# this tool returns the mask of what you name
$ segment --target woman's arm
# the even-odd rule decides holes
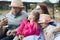
[[[60,31],[60,27],[56,27],[52,29],[52,32],[56,32]]]
[[[48,32],[44,32],[45,40],[52,40],[53,32],[57,32],[60,31],[60,27],[54,27],[53,29]]]
[[[56,26],[57,27],[53,28],[52,32],[55,32],[60,31],[60,23],[54,20],[54,23]]]

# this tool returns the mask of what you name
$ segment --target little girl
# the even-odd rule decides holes
[[[40,14],[40,17],[38,22],[43,29],[44,32],[45,40],[60,40],[60,27],[57,27],[53,26],[52,21],[49,15],[45,14]]]
[[[40,27],[37,27],[37,23],[40,15],[38,14],[40,13],[32,12],[28,17],[28,21],[27,19],[23,20],[20,26],[19,26],[17,30],[17,34],[15,38],[12,40],[20,40],[18,39],[22,40],[26,37],[31,36],[29,35],[34,35],[39,36],[40,32]]]
[[[38,22],[43,29],[43,33],[44,33],[45,40],[53,40],[54,38],[54,33],[50,38],[48,34],[51,33],[49,32],[53,30],[54,27],[55,29],[55,26],[51,25],[52,20],[51,19],[49,15],[47,14],[40,14],[40,17]]]

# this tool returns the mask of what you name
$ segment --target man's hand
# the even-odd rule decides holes
[[[18,31],[15,29],[11,31],[14,33],[16,33]]]
[[[14,29],[15,30],[11,30],[7,31],[7,36],[11,36],[11,35],[15,36],[16,34],[16,30]]]
[[[15,36],[17,31],[16,29],[15,29],[11,31],[12,35]]]
[[[8,30],[6,35],[9,36],[11,36],[11,30]]]
[[[8,24],[7,17],[4,17],[0,22],[0,26],[2,27],[7,25]]]

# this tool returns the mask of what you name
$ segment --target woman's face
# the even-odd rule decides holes
[[[46,28],[48,24],[49,23],[41,23],[39,24],[43,27],[41,28]]]
[[[43,13],[43,9],[42,11],[41,7],[40,7],[36,9],[38,13],[39,12],[41,15]]]

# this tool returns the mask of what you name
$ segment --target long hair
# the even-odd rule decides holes
[[[32,11],[32,15],[36,16],[35,17],[35,20],[34,21],[38,22],[40,15],[37,11]]]
[[[40,25],[38,23],[38,22],[40,15],[37,11],[33,10],[32,13],[35,17],[36,27],[37,29]]]
[[[44,14],[49,14],[47,7],[47,6],[48,5],[44,4],[38,3],[40,4],[36,4],[40,6]]]

